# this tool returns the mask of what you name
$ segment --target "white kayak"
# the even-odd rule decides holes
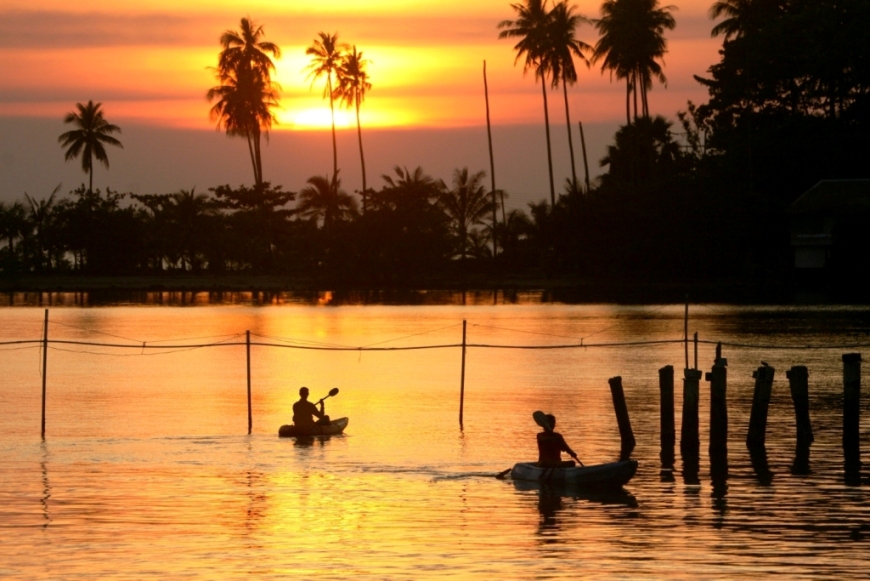
[[[536,462],[523,462],[515,464],[511,471],[511,479],[531,482],[569,484],[575,486],[593,488],[618,488],[625,484],[636,474],[638,463],[635,459],[616,462],[594,465],[566,467],[546,468],[539,467]]]

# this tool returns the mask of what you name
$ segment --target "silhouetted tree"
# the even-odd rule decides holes
[[[121,129],[117,126],[107,122],[101,109],[102,103],[94,103],[90,99],[86,105],[76,104],[78,112],[72,111],[65,116],[64,123],[75,125],[76,129],[61,134],[58,139],[62,146],[67,148],[65,154],[65,161],[81,156],[82,168],[85,173],[89,174],[89,190],[93,190],[93,162],[94,158],[109,169],[109,161],[104,144],[112,145],[123,148],[120,141],[110,135],[114,133],[120,133]]]
[[[444,210],[450,219],[452,229],[456,242],[456,254],[464,261],[471,251],[471,242],[470,235],[474,226],[483,224],[486,216],[492,212],[491,198],[488,194],[483,183],[486,173],[482,171],[469,175],[468,168],[454,170],[451,189],[443,191],[440,202]]]
[[[279,58],[281,54],[280,49],[276,44],[262,40],[264,34],[263,27],[246,18],[241,18],[240,31],[227,30],[221,35],[220,43],[223,48],[215,73],[220,84],[210,89],[206,95],[209,102],[217,101],[210,111],[210,119],[217,122],[218,129],[224,128],[228,136],[242,136],[246,138],[254,172],[255,186],[263,184],[262,160],[260,146],[261,134],[268,138],[268,133],[273,123],[277,121],[272,111],[277,106],[280,87],[270,79],[275,66],[269,55]]]
[[[333,75],[337,73],[341,65],[344,53],[348,49],[347,45],[338,42],[338,32],[332,35],[319,31],[318,36],[310,47],[306,49],[306,55],[312,56],[312,62],[306,67],[309,71],[308,78],[312,80],[312,84],[321,77],[326,76],[326,84],[324,88],[323,97],[329,99],[332,125],[333,159],[333,175],[337,174],[338,170],[337,161],[337,148],[334,111],[334,100],[335,96],[333,82]]]
[[[551,52],[550,25],[550,15],[545,8],[546,0],[525,0],[524,4],[510,4],[517,14],[517,20],[504,20],[497,25],[501,30],[499,38],[519,39],[513,48],[517,53],[515,64],[524,57],[523,74],[530,69],[534,70],[536,81],[541,80],[544,105],[545,126],[547,145],[548,163],[551,204],[555,205],[555,189],[553,172],[546,85],[547,74],[551,72],[547,55]]]
[[[358,138],[362,172],[362,188],[363,214],[367,208],[367,184],[360,118],[360,107],[367,93],[372,87],[366,69],[369,61],[363,58],[363,53],[357,51],[355,44],[351,51],[344,54],[337,72],[338,86],[335,91],[335,96],[344,102],[346,106],[355,108],[358,131]]]

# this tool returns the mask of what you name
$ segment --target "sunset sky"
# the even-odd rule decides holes
[[[284,56],[276,61],[276,79],[283,88],[279,121],[264,161],[265,178],[285,184],[286,189],[298,189],[309,175],[329,171],[331,151],[314,156],[307,145],[294,170],[270,158],[300,142],[318,143],[329,124],[328,103],[321,98],[321,84],[312,90],[303,70],[308,61],[304,53],[318,31],[337,32],[341,41],[357,45],[368,60],[372,87],[362,111],[363,130],[372,148],[369,173],[377,177],[398,163],[411,166],[421,165],[435,175],[463,164],[480,170],[489,165],[483,132],[483,150],[466,161],[451,156],[464,149],[465,135],[485,125],[482,78],[482,61],[487,60],[492,122],[496,128],[497,148],[510,149],[498,132],[528,130],[535,152],[527,155],[528,167],[515,178],[516,157],[503,153],[504,189],[544,191],[538,147],[543,146],[541,86],[515,65],[511,41],[497,39],[497,22],[515,17],[506,0],[400,0],[299,2],[263,0],[245,3],[153,0],[124,4],[111,0],[84,0],[79,2],[4,0],[0,10],[0,199],[10,199],[63,182],[66,190],[85,179],[74,163],[65,164],[55,136],[65,129],[60,119],[78,102],[101,101],[108,119],[124,128],[124,150],[110,150],[111,172],[98,168],[94,186],[174,190],[196,180],[202,188],[226,182],[252,181],[244,164],[219,164],[226,175],[210,176],[192,160],[184,164],[191,174],[172,166],[178,155],[163,159],[157,151],[148,152],[160,169],[143,162],[142,150],[165,149],[158,141],[174,141],[172,135],[199,135],[230,156],[245,153],[243,142],[214,134],[204,94],[216,82],[210,67],[216,64],[219,36],[226,28],[238,29],[240,17],[249,16],[265,27],[266,38],[280,45]],[[691,75],[702,74],[716,61],[721,39],[710,39],[709,0],[692,0],[676,4],[677,29],[667,34],[669,52],[665,59],[668,88],[656,86],[650,96],[651,110],[673,118],[688,100],[705,101],[705,93]],[[597,161],[624,113],[624,86],[594,67],[580,67],[579,81],[570,91],[572,118],[590,126],[590,165],[600,174]],[[338,151],[346,189],[358,187],[359,162],[350,132],[345,132],[346,152]],[[554,140],[566,141],[561,93],[552,93],[550,112]],[[579,12],[592,19],[599,15],[598,0],[576,1]],[[592,45],[597,39],[593,26],[581,27],[577,36]],[[433,133],[442,136],[438,149],[414,141],[414,133],[429,142]],[[558,183],[564,181],[567,153],[557,155]],[[354,128],[353,115],[342,110],[338,117],[339,127]],[[403,135],[392,157],[389,145],[397,130]],[[402,158],[418,148],[422,155],[415,159]],[[172,176],[175,182],[159,181],[157,175]],[[447,132],[462,142],[452,147]],[[136,150],[136,163],[127,158]]]

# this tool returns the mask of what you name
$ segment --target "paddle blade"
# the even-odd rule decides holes
[[[534,411],[532,416],[536,424],[543,428],[548,432],[552,431],[552,427],[547,419],[546,414],[541,411]]]
[[[329,391],[329,396],[334,396],[338,394],[339,392],[339,388],[335,387]]]

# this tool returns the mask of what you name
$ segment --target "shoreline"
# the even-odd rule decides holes
[[[207,295],[203,303],[248,302],[259,304],[271,302],[324,303],[323,295],[328,293],[331,304],[463,304],[468,296],[474,304],[489,299],[489,304],[525,302],[647,304],[718,303],[725,304],[866,304],[825,288],[794,289],[789,281],[738,281],[650,282],[534,276],[477,276],[423,280],[398,284],[350,283],[343,281],[284,275],[208,274],[171,273],[162,275],[100,276],[62,275],[0,277],[0,293],[7,297],[0,305],[43,304],[42,295],[69,294],[88,295],[87,303],[104,304],[163,302],[163,297],[174,302],[174,294],[185,295],[177,299],[184,305],[187,296]]]

